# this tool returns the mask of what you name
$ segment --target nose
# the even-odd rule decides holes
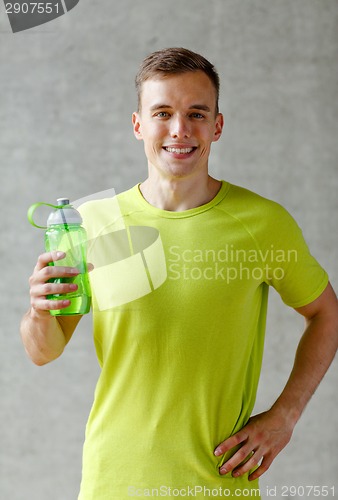
[[[176,139],[179,138],[186,138],[190,137],[191,133],[191,128],[189,123],[188,118],[180,115],[176,115],[172,117],[171,122],[170,133],[171,137]]]

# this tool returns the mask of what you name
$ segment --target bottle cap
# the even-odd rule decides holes
[[[69,203],[69,198],[57,198],[57,206],[56,210],[52,212],[49,216],[47,220],[47,227],[50,227],[51,225],[70,224],[82,224],[82,218],[78,211],[71,205]]]
[[[57,204],[58,206],[69,205],[69,199],[67,198],[58,198],[57,200]]]
[[[80,214],[73,206],[69,204],[69,198],[59,198],[56,205],[44,202],[39,202],[35,203],[29,207],[27,214],[28,219],[31,224],[35,227],[43,229],[46,229],[52,225],[69,224],[82,224],[82,218]],[[42,226],[35,223],[33,216],[35,210],[42,206],[47,206],[51,207],[55,209],[49,216],[47,222],[47,226]]]

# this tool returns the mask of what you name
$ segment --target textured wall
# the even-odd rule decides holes
[[[135,107],[133,80],[139,62],[149,52],[167,46],[185,46],[202,53],[214,62],[222,78],[221,108],[225,116],[224,137],[214,146],[210,171],[216,176],[256,191],[283,204],[297,219],[314,254],[328,271],[334,286],[338,290],[337,252],[338,64],[338,4],[336,0],[193,0],[164,2],[159,0],[113,2],[109,0],[81,0],[70,13],[39,27],[13,34],[1,2],[0,8],[0,153],[2,220],[0,247],[2,260],[1,299],[1,319],[0,498],[14,500],[75,500],[79,487],[84,426],[89,411],[98,370],[91,338],[90,316],[83,320],[63,356],[50,365],[39,368],[30,363],[24,353],[18,333],[19,320],[29,304],[27,280],[43,245],[43,234],[29,226],[25,216],[28,205],[37,200],[52,201],[61,195],[74,199],[112,187],[118,192],[145,178],[146,165],[141,144],[133,138],[130,116]],[[296,429],[293,439],[261,481],[263,498],[270,498],[265,487],[288,485],[335,485],[337,475],[337,378],[334,364]],[[266,409],[280,392],[291,367],[295,347],[303,327],[302,319],[284,306],[277,295],[272,291],[263,371],[256,410]]]

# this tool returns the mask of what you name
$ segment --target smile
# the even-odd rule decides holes
[[[187,154],[192,152],[192,151],[197,148],[192,147],[188,148],[182,148],[168,147],[164,147],[164,149],[170,153],[181,154]]]

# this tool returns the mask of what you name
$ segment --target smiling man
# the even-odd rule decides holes
[[[200,55],[185,49],[171,48],[153,53],[143,61],[136,79],[139,105],[132,117],[135,137],[143,142],[148,165],[148,176],[144,181],[118,196],[123,223],[127,228],[148,226],[159,232],[165,255],[167,276],[163,284],[137,300],[102,310],[97,304],[99,282],[92,280],[94,336],[98,359],[102,369],[86,431],[80,500],[126,500],[131,497],[167,496],[203,498],[214,497],[259,498],[258,480],[289,441],[295,426],[335,355],[338,339],[338,314],[337,299],[329,283],[327,274],[311,255],[297,224],[283,207],[250,191],[210,177],[208,167],[210,148],[221,136],[224,119],[218,109],[219,78],[212,64]],[[274,287],[285,303],[305,317],[306,328],[298,347],[293,369],[283,391],[269,409],[262,414],[252,415],[259,378],[263,353],[268,292],[270,286]],[[48,301],[47,293],[66,293],[71,285],[47,283],[50,277],[66,275],[67,269],[47,266],[56,255],[42,254],[31,277],[31,308],[23,319],[21,330],[26,350],[36,364],[45,364],[61,355],[79,320],[75,317],[52,317],[48,310],[69,306],[67,301]],[[85,204],[81,210],[90,239],[97,239],[108,230],[120,230],[122,221],[110,211],[110,199]],[[149,265],[149,254],[143,252],[143,262]],[[106,283],[104,290],[108,294],[110,285]]]
[[[217,99],[217,89],[206,73],[201,70],[191,72],[175,74],[169,77],[148,79],[143,83],[138,113],[133,114],[134,133],[137,138],[144,141],[146,156],[148,160],[148,179],[140,185],[142,193],[149,202],[160,208],[177,211],[195,207],[206,203],[214,197],[220,188],[221,183],[208,175],[208,160],[212,143],[220,138],[223,125],[223,116],[218,112]]]

